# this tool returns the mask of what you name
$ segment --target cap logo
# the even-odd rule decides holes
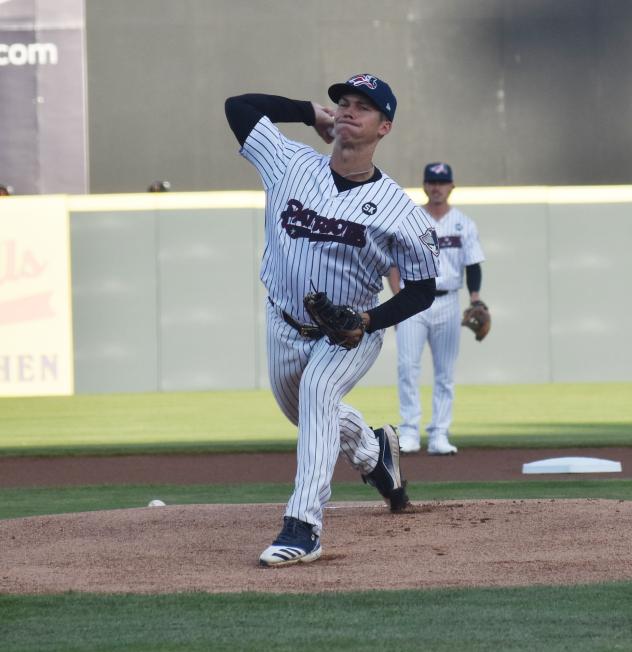
[[[369,89],[374,90],[377,88],[377,78],[367,74],[361,74],[353,77],[349,79],[346,83],[355,86],[367,86]]]
[[[434,173],[435,174],[448,174],[448,171],[446,165],[442,163],[440,163],[430,167],[430,171]]]

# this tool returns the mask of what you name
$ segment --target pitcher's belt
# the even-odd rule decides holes
[[[311,324],[302,324],[297,321],[287,313],[281,309],[281,314],[284,321],[301,335],[307,339],[320,339],[324,335],[319,327]],[[272,299],[268,298],[269,302],[273,307],[275,305]]]

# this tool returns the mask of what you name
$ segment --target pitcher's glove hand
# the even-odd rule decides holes
[[[475,333],[475,340],[482,341],[491,329],[491,315],[487,306],[483,301],[478,300],[471,303],[469,307],[464,311],[461,324],[470,329]]]
[[[346,349],[352,349],[358,346],[364,334],[366,327],[360,314],[348,305],[335,305],[324,292],[308,293],[304,298],[304,306],[314,322],[328,339],[330,344],[341,346]]]

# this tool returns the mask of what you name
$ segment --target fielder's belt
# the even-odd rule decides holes
[[[295,330],[303,337],[307,339],[319,339],[325,335],[318,326],[310,324],[302,324],[297,321],[286,312],[281,310],[281,314],[284,321]],[[274,302],[269,297],[268,299],[271,305],[275,306]]]

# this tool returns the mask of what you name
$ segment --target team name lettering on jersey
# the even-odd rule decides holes
[[[455,248],[462,248],[462,240],[461,236],[443,236],[438,239],[440,249]]]
[[[285,210],[281,211],[281,224],[291,239],[306,238],[310,241],[328,241],[337,242],[356,247],[364,247],[366,243],[366,226],[345,220],[325,217],[318,215],[315,211],[304,207],[302,203],[295,199],[289,199]]]

